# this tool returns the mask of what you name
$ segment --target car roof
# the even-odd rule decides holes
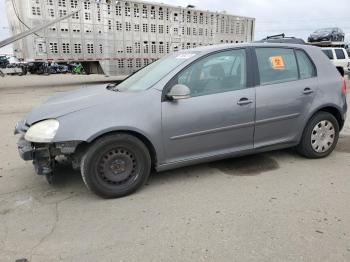
[[[185,52],[198,51],[208,53],[215,51],[218,51],[232,48],[236,48],[257,47],[272,47],[279,48],[277,47],[284,48],[295,48],[308,49],[312,49],[319,48],[314,46],[302,44],[281,43],[259,43],[253,42],[255,43],[246,43],[220,44],[205,46],[203,46],[191,49],[183,50],[181,51]]]

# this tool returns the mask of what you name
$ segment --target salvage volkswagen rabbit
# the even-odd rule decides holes
[[[50,180],[55,172],[56,158],[63,155],[72,162],[73,167],[81,169],[82,177],[87,187],[102,197],[120,197],[132,193],[145,183],[152,168],[161,171],[198,163],[290,147],[296,147],[298,152],[309,158],[321,158],[330,154],[337,144],[339,133],[344,124],[347,108],[345,83],[336,69],[319,48],[303,45],[281,44],[237,44],[233,45],[221,45],[185,50],[168,55],[135,73],[121,83],[84,88],[53,97],[34,110],[22,121],[18,122],[14,133],[21,134],[18,144],[19,154],[25,160],[32,160],[36,171],[40,175],[46,175]]]

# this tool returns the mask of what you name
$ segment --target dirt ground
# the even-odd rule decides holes
[[[0,88],[0,261],[14,261],[25,257],[30,261],[262,261],[350,261],[350,118],[346,123],[335,152],[328,158],[320,160],[307,160],[288,150],[278,151],[194,166],[152,175],[146,186],[133,195],[121,199],[105,200],[97,197],[86,189],[78,172],[72,170],[70,166],[61,165],[57,185],[49,187],[44,178],[36,175],[30,162],[23,162],[18,155],[16,145],[17,138],[13,134],[15,123],[24,117],[26,113],[52,95],[76,88],[70,81],[63,86],[35,86],[29,76],[25,85],[18,84],[11,88]],[[10,78],[0,79],[1,85],[7,87],[6,81],[17,82]],[[61,81],[53,76],[52,81]]]

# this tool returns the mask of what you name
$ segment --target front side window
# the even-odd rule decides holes
[[[341,60],[346,59],[344,52],[342,49],[335,49],[336,56],[338,60]]]
[[[185,85],[190,88],[192,97],[237,90],[246,88],[246,56],[244,48],[237,50],[233,50],[217,53],[197,61],[179,74],[176,79],[176,83]]]
[[[296,50],[296,54],[299,67],[300,77],[302,79],[307,79],[316,76],[316,70],[313,63],[312,63],[310,59],[305,52],[300,50]]]
[[[297,62],[295,56],[293,49],[285,48],[256,48],[256,52],[258,63],[260,78],[260,84],[263,85],[275,84],[280,83],[298,80],[299,78]]]

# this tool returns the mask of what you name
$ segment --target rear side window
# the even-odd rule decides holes
[[[343,50],[341,49],[335,49],[336,56],[338,60],[342,60],[345,59],[345,55]]]
[[[310,59],[305,52],[300,50],[296,50],[296,54],[299,67],[300,77],[302,79],[312,78],[312,77],[316,76],[316,70],[313,63],[312,63]]]
[[[258,61],[259,70],[260,78],[260,84],[263,85],[275,84],[280,83],[298,80],[299,79],[297,62],[295,56],[293,49],[285,48],[256,48],[256,53]]]
[[[333,60],[334,58],[332,50],[326,49],[324,49],[322,50],[325,55],[330,59]]]

